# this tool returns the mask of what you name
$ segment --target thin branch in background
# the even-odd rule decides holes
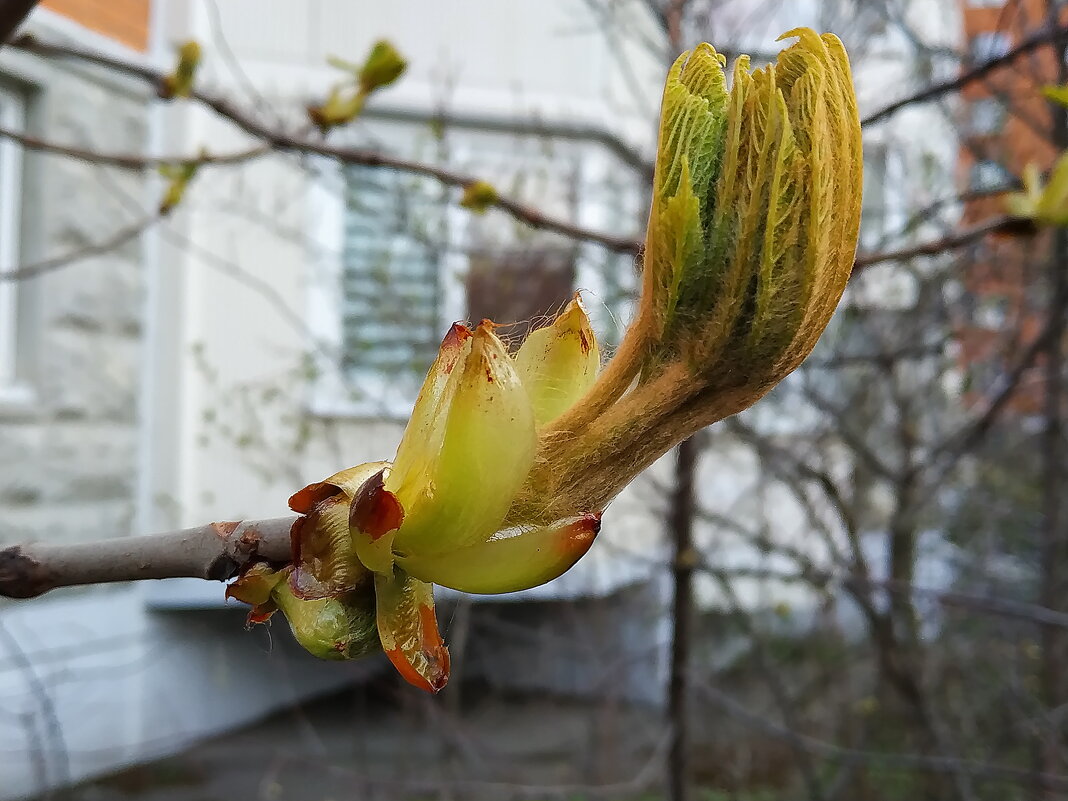
[[[71,778],[68,751],[63,733],[62,726],[54,701],[43,681],[38,674],[34,663],[25,652],[18,640],[8,629],[3,620],[0,618],[0,639],[18,669],[21,673],[41,712],[50,744],[50,748],[56,759],[56,775],[50,784],[61,787],[69,783]],[[45,799],[53,797],[50,791],[45,794]],[[0,566],[0,576],[4,569]]]
[[[1044,359],[1041,516],[1039,542],[1041,567],[1039,597],[1042,606],[1065,608],[1064,594],[1068,584],[1068,538],[1065,531],[1064,495],[1066,472],[1064,443],[1065,353],[1064,335],[1068,327],[1068,229],[1054,229],[1049,263],[1046,270],[1050,298],[1047,315],[1050,332],[1043,355]],[[1041,701],[1050,713],[1065,704],[1068,688],[1064,679],[1065,661],[1068,657],[1068,639],[1062,631],[1047,627],[1041,631],[1042,660],[1039,675]],[[1039,735],[1039,763],[1046,772],[1064,768],[1065,727],[1055,720],[1048,720]],[[1068,150],[1068,115],[1055,103],[1051,103],[1052,143],[1059,152]],[[1068,30],[1058,39],[1055,51],[1058,83],[1068,83]],[[1062,3],[1046,0],[1047,22],[1054,23],[1060,16]]]
[[[195,89],[191,97],[235,125],[247,134],[280,152],[294,152],[331,158],[346,164],[391,169],[432,178],[449,187],[464,188],[479,181],[479,177],[465,174],[440,166],[397,157],[367,148],[335,146],[278,128],[272,128],[222,96]],[[633,238],[596,231],[553,217],[530,205],[504,195],[498,195],[490,205],[502,210],[533,228],[560,234],[576,240],[596,243],[614,252],[635,255],[639,252],[641,243]],[[100,66],[141,80],[158,89],[162,84],[164,75],[156,70],[74,45],[47,43],[29,35],[22,35],[13,41],[11,46],[43,56],[75,59]]]
[[[17,142],[29,150],[67,157],[89,163],[111,166],[130,171],[143,171],[164,166],[192,165],[197,167],[241,164],[270,153],[272,149],[266,144],[222,154],[214,155],[206,152],[185,156],[147,156],[138,154],[112,153],[51,142],[11,129],[0,126],[0,137]]]
[[[974,451],[998,421],[1002,412],[1016,395],[1023,377],[1035,364],[1039,356],[1048,346],[1049,340],[1056,334],[1056,326],[1048,322],[1030,344],[993,397],[989,399],[982,413],[931,449],[928,459],[929,464],[939,466],[937,477],[929,483],[933,487],[940,486],[948,474],[961,458]]]
[[[372,149],[331,145],[270,127],[239,108],[225,98],[195,89],[192,97],[262,142],[264,147],[284,152],[295,152],[326,157],[348,164],[391,169],[430,177],[449,187],[465,187],[477,181],[477,177],[434,165],[397,157]],[[576,240],[596,243],[613,252],[640,256],[641,240],[607,234],[552,217],[534,207],[500,194],[492,205],[534,228],[560,234]],[[879,263],[935,254],[958,248],[991,233],[1021,233],[1029,230],[1029,226],[1014,218],[1002,216],[984,222],[956,234],[905,248],[858,255],[854,269],[860,270]],[[118,71],[158,87],[164,76],[155,70],[72,45],[43,42],[29,35],[23,35],[12,42],[12,46],[45,56],[74,58]],[[952,81],[934,85],[867,118],[867,123],[880,119],[909,104],[935,98],[981,78],[991,70],[1056,39],[1065,29],[1039,32],[1008,53]],[[232,154],[204,158],[204,163],[229,163],[261,155],[258,147]],[[111,154],[110,158],[119,166],[133,167],[135,158]],[[44,150],[62,148],[37,141]]]
[[[1029,221],[1006,215],[1001,215],[981,222],[973,226],[937,239],[893,250],[887,250],[871,253],[859,253],[854,263],[853,274],[857,275],[868,267],[887,262],[902,261],[919,257],[937,255],[963,247],[991,234],[1003,234],[1028,235],[1034,232],[1034,227]]]
[[[94,256],[108,254],[130,241],[135,239],[166,216],[164,213],[157,213],[143,218],[120,229],[105,239],[81,247],[71,252],[48,258],[9,270],[0,272],[0,281],[17,281],[30,279],[74,264]]]
[[[1052,45],[1065,36],[1068,26],[1046,26],[1027,37],[1016,46],[1001,55],[963,72],[955,78],[930,85],[906,97],[891,103],[864,117],[861,121],[862,126],[868,126],[890,117],[903,108],[928,101],[957,92],[969,85],[981,80],[991,73],[1012,63],[1035,50],[1045,46]]]
[[[669,798],[673,801],[684,801],[691,797],[690,786],[688,719],[690,698],[688,678],[692,636],[693,601],[692,578],[697,559],[693,538],[694,511],[696,502],[695,485],[699,445],[692,436],[677,446],[675,478],[669,512],[668,527],[672,542],[673,556],[672,571],[673,579],[672,628],[667,712],[671,735],[668,763]]]

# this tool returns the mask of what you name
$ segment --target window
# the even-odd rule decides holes
[[[992,160],[982,160],[973,165],[970,171],[969,182],[969,189],[980,191],[999,188],[1011,185],[1014,180],[1013,176],[1000,164]]]
[[[21,147],[10,139],[0,138],[0,274],[15,269],[19,262],[19,213],[21,205]],[[17,342],[18,320],[18,283],[11,281],[0,281],[0,400],[25,393],[18,386]],[[24,109],[22,100],[16,94],[0,88],[0,127],[16,130],[22,129],[24,121]]]
[[[534,325],[561,308],[573,294],[575,279],[575,249],[564,246],[543,246],[516,250],[492,250],[485,253],[471,253],[466,281],[467,317],[472,323],[487,318],[502,324],[496,332],[506,340],[521,341]]]
[[[866,147],[864,155],[864,181],[862,201],[861,232],[861,245],[866,248],[876,248],[886,231],[886,204],[888,156],[886,146],[879,144]]]
[[[439,319],[440,293],[440,254],[445,240],[441,228],[443,197],[425,182],[397,172],[361,167],[348,167],[344,177],[345,218],[341,285],[342,307],[342,368],[354,386],[372,386],[379,380],[421,379],[433,360],[441,334]]]
[[[969,133],[974,136],[987,136],[1000,134],[1004,126],[1007,115],[1006,107],[999,98],[982,98],[974,101],[969,105],[969,118],[968,123]]]
[[[309,185],[307,310],[312,346],[309,356],[309,406],[316,414],[388,419],[406,417],[450,322],[493,319],[505,341],[518,342],[531,326],[560,310],[577,288],[582,291],[599,337],[607,344],[617,340],[616,329],[625,322],[637,278],[632,258],[522,225],[505,212],[493,208],[479,215],[457,205],[458,190],[426,177],[362,166],[338,167],[323,160]],[[587,137],[547,135],[542,128],[497,128],[460,120],[444,131],[411,122],[368,116],[356,141],[486,179],[505,194],[544,209],[547,214],[599,230],[634,236],[645,217],[641,156]]]
[[[1004,329],[1009,318],[1010,306],[1009,298],[1001,294],[984,294],[976,303],[973,314],[973,320],[976,326],[989,330],[997,331]]]
[[[1010,36],[1004,33],[996,32],[985,32],[974,35],[970,43],[970,53],[972,64],[981,65],[1007,54],[1010,50],[1012,45]]]

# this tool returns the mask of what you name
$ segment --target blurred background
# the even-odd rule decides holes
[[[850,51],[864,125],[865,187],[860,256],[839,312],[810,360],[754,409],[711,428],[653,467],[610,506],[594,550],[557,582],[501,598],[439,593],[438,612],[455,667],[449,688],[432,698],[400,682],[383,657],[322,664],[298,649],[283,622],[246,632],[242,605],[224,602],[222,585],[193,579],[57,591],[35,601],[0,601],[0,798],[135,799],[740,799],[1044,799],[1068,796],[1068,526],[1064,380],[1068,250],[1065,230],[1040,232],[1005,216],[1004,198],[1030,163],[1045,172],[1068,146],[1066,112],[1043,97],[1043,86],[1067,83],[1068,2],[1050,0],[272,0],[43,0],[20,30],[34,36],[0,48],[0,546],[29,541],[74,543],[226,520],[280,516],[295,489],[354,463],[389,458],[441,336],[453,320],[542,321],[579,289],[606,343],[617,342],[634,304],[663,76],[678,53],[705,39],[726,55],[773,61],[779,33],[802,25],[838,33]],[[358,62],[384,37],[411,62],[402,79],[374,96],[358,119],[325,134],[309,127],[306,110],[345,77],[328,57]],[[203,48],[196,98],[161,101],[156,88],[188,38]],[[477,213],[459,205],[463,183],[486,179],[512,204]],[[158,211],[173,176],[158,163],[200,159],[175,210]],[[382,168],[374,154],[405,160],[410,168]]]

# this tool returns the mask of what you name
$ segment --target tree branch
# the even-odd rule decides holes
[[[936,255],[965,246],[989,234],[998,233],[1018,235],[1028,234],[1034,231],[1034,225],[1028,220],[1001,214],[962,230],[937,239],[898,249],[859,254],[855,260],[853,270],[854,276],[867,267],[886,262],[905,260],[918,257]]]
[[[430,177],[447,186],[463,188],[477,182],[479,178],[430,164],[396,157],[368,148],[336,146],[272,127],[255,118],[253,114],[238,107],[226,98],[203,90],[194,89],[191,97],[274,150],[327,157],[348,164],[385,168]],[[614,252],[636,255],[642,246],[639,240],[592,230],[550,216],[533,207],[503,195],[498,195],[491,204],[531,227],[560,234],[576,240],[594,242]],[[162,85],[164,74],[153,69],[74,45],[44,42],[30,35],[23,35],[12,41],[11,46],[42,56],[76,59],[112,70],[147,83],[158,90]]]
[[[165,211],[145,217],[119,229],[107,238],[81,247],[71,252],[48,258],[12,269],[0,272],[0,282],[26,280],[70,265],[90,257],[109,253],[136,237],[165,217]]]
[[[970,84],[977,82],[996,70],[1009,65],[1023,56],[1043,46],[1053,44],[1068,33],[1068,26],[1047,26],[1038,30],[1023,40],[1020,44],[1001,55],[962,73],[955,78],[930,85],[909,96],[889,104],[863,118],[861,122],[862,126],[867,126],[886,119],[904,107],[934,99],[938,97],[958,91]]]
[[[198,166],[239,164],[271,152],[271,148],[265,144],[229,153],[214,155],[206,152],[185,156],[146,156],[137,154],[104,152],[51,142],[0,125],[0,138],[6,138],[19,143],[28,150],[50,153],[90,163],[111,166],[130,171],[142,171],[169,165],[191,165]]]
[[[290,560],[290,529],[295,517],[253,521],[217,522],[197,527],[155,535],[111,539],[88,543],[61,545],[38,543],[8,547],[0,551],[0,597],[19,598],[35,597],[55,588],[146,579],[189,577],[221,581],[231,578],[253,559],[281,562]]]
[[[294,152],[331,158],[342,163],[395,170],[430,177],[447,186],[462,188],[476,182],[479,178],[435,165],[397,157],[369,148],[337,146],[271,127],[224,97],[195,88],[191,97],[263,143],[258,147],[230,154],[186,160],[198,163],[233,163],[254,157],[266,150]],[[492,205],[534,228],[560,234],[579,241],[594,242],[616,253],[640,255],[642,243],[639,239],[596,231],[549,216],[534,207],[500,194]],[[962,246],[993,232],[1017,234],[1031,230],[1026,222],[1007,216],[999,216],[943,238],[900,249],[857,255],[854,271],[879,263],[941,253]],[[960,88],[983,77],[989,72],[1063,36],[1068,28],[1043,28],[1009,52],[949,81],[932,85],[909,97],[889,105],[865,119],[863,125],[875,122],[910,104],[925,101]],[[145,82],[158,89],[165,75],[150,68],[74,45],[44,42],[30,35],[22,35],[11,42],[13,47],[47,57],[72,58],[113,70]],[[10,131],[0,131],[0,135],[17,139],[28,147],[132,169],[138,169],[176,161],[171,158],[142,158],[120,154],[95,154],[91,151],[50,143]]]

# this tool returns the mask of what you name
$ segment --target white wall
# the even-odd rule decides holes
[[[248,634],[242,632],[243,610],[162,612],[149,610],[138,586],[63,594],[3,609],[0,630],[0,799],[20,798],[63,784],[178,751],[191,742],[254,720],[274,710],[365,678],[386,667],[384,657],[340,664],[318,661],[296,645],[283,624]]]
[[[390,457],[399,436],[399,426],[351,418],[305,414],[311,405],[300,372],[303,358],[332,347],[309,291],[324,262],[337,261],[340,242],[315,240],[324,216],[314,205],[308,167],[293,157],[272,157],[241,168],[205,170],[193,185],[175,223],[180,234],[162,236],[163,256],[154,316],[167,320],[154,347],[153,407],[157,417],[150,471],[151,527],[163,528],[215,517],[269,516],[283,512],[288,495],[301,485],[357,462]],[[408,73],[376,102],[429,114],[437,110],[600,126],[626,137],[629,118],[607,102],[604,89],[613,71],[605,64],[607,46],[579,1],[501,3],[484,0],[432,4],[405,2],[387,4],[322,0],[301,4],[243,1],[220,4],[221,29],[197,3],[171,5],[170,39],[194,35],[208,51],[205,82],[249,106],[246,80],[265,93],[267,111],[299,125],[304,103],[323,94],[340,75],[324,63],[330,53],[358,61],[376,38],[389,37],[412,62]],[[206,145],[215,153],[242,146],[246,140],[233,127],[196,108],[169,109],[161,149],[187,152]],[[540,205],[564,215],[565,204],[557,191],[537,197]],[[220,39],[227,41],[243,75],[218,53]],[[296,417],[309,426],[309,437],[292,444]],[[641,127],[646,144],[653,126],[646,115],[637,127],[631,115],[629,129]],[[222,435],[204,416],[225,418],[231,431]],[[660,69],[647,78],[659,90]],[[637,216],[627,222],[637,234]]]

